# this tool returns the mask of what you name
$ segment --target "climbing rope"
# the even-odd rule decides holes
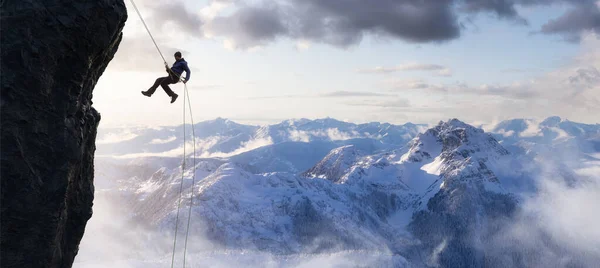
[[[172,257],[171,268],[173,268],[174,264],[175,251],[176,247],[177,236],[178,228],[179,214],[182,196],[184,178],[185,168],[185,163],[186,149],[185,151],[186,145],[186,138],[185,123],[186,125],[185,116],[185,95],[184,93],[183,110],[183,158],[181,172],[181,180],[179,194],[176,217],[175,230],[175,232],[173,246]]]
[[[193,122],[194,122],[193,117],[188,89],[186,84],[184,84],[185,93],[184,96],[184,103],[187,95],[188,107],[189,107],[190,119],[192,123],[193,153],[194,151],[193,159],[194,173],[192,177],[192,182],[190,200],[189,210],[188,215],[188,219],[186,231],[186,237],[184,246],[183,267],[185,268],[186,257],[186,253],[188,238],[188,232],[189,234],[191,216],[193,201],[195,181],[196,159],[195,154],[196,150],[195,133],[195,128]],[[185,102],[184,105],[185,108]]]
[[[174,264],[176,245],[178,228],[179,214],[182,196],[185,169],[186,147],[186,99],[188,104],[192,129],[193,147],[193,166],[194,168],[192,176],[192,181],[190,199],[190,204],[188,214],[187,231],[186,229],[183,260],[183,267],[185,268],[187,248],[188,239],[194,193],[196,166],[196,146],[194,124],[191,103],[188,90],[187,85],[180,75],[174,72],[169,69],[169,71],[177,76],[179,81],[184,82],[183,107],[183,159],[181,169],[181,179],[178,202],[173,246],[171,268],[173,268]],[[168,67],[167,63],[159,47],[146,24],[141,13],[133,0],[130,1],[148,33],[158,52],[163,60],[164,64]]]
[[[151,39],[160,55],[163,60],[164,63],[167,64],[166,60],[163,55],[160,49],[150,31],[145,22],[145,21],[142,16],[134,1],[132,0],[130,0],[136,12],[140,18]]]

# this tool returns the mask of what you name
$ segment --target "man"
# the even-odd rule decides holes
[[[170,89],[169,84],[175,84],[179,82],[179,80],[184,70],[186,73],[185,81],[184,79],[182,83],[187,83],[189,80],[191,72],[188,66],[186,61],[182,57],[181,52],[176,52],[174,55],[176,61],[171,68],[165,65],[167,73],[170,75],[166,77],[161,77],[156,80],[153,86],[146,91],[141,91],[142,94],[149,97],[153,94],[159,85],[163,88],[163,89],[171,98],[171,103],[175,102],[178,96],[177,94]]]

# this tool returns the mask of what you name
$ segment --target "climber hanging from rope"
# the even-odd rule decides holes
[[[174,55],[176,61],[170,69],[166,63],[165,64],[166,71],[170,75],[163,77],[157,78],[153,86],[146,91],[141,91],[142,94],[149,97],[153,94],[159,85],[160,85],[167,94],[167,95],[171,97],[171,103],[175,102],[178,96],[179,95],[175,93],[170,89],[169,84],[174,84],[178,83],[184,70],[186,72],[186,76],[184,80],[182,79],[184,85],[189,80],[191,72],[186,61],[182,56],[180,52],[176,52]]]
[[[186,98],[188,105],[191,125],[194,125],[192,110],[188,89],[186,84],[190,77],[191,72],[187,65],[187,63],[181,56],[180,51],[174,54],[176,61],[170,69],[168,66],[166,60],[150,31],[134,1],[130,0],[131,3],[143,24],[163,61],[169,75],[168,77],[158,78],[153,86],[147,91],[142,91],[143,95],[150,97],[160,84],[165,91],[172,98],[171,103],[175,102],[178,96],[170,89],[168,85],[177,83],[181,80],[184,84],[183,115],[183,161],[181,167],[181,179],[175,224],[175,231],[173,243],[173,248],[170,268],[174,268],[175,258],[175,251],[177,243],[177,235],[179,223],[179,211],[181,206],[185,168],[185,159],[186,155],[185,150],[186,138],[185,124],[186,120]],[[186,260],[187,248],[193,204],[196,167],[196,137],[194,127],[192,127],[193,161],[192,184],[190,198],[190,204],[188,212],[188,218],[185,239],[183,259],[183,267],[186,268]],[[181,74],[186,70],[186,76],[185,80],[181,79]]]

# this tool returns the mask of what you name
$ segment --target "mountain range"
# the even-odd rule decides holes
[[[303,254],[332,254],[349,251],[383,253],[394,257],[389,267],[548,267],[557,258],[563,260],[559,267],[588,267],[600,259],[600,254],[583,254],[566,246],[545,230],[538,230],[546,239],[541,246],[533,246],[512,235],[513,222],[524,217],[523,209],[529,198],[542,192],[546,173],[572,187],[593,177],[577,171],[585,166],[600,164],[600,125],[578,124],[554,116],[541,121],[521,119],[504,121],[486,128],[489,132],[456,119],[441,122],[432,126],[412,124],[396,125],[380,123],[354,124],[328,118],[315,120],[289,120],[270,126],[247,126],[221,118],[195,124],[197,159],[191,153],[192,143],[186,146],[186,157],[182,160],[183,126],[146,129],[99,129],[96,163],[96,192],[100,197],[118,201],[129,223],[171,238],[177,221],[179,230],[187,230],[187,217],[191,202],[191,223],[189,232],[194,238],[192,253],[218,249],[268,253],[283,256]],[[179,192],[183,190],[183,201],[178,215]],[[193,140],[187,133],[186,141]]]

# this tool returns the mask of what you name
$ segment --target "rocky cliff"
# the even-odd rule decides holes
[[[2,267],[71,267],[86,225],[92,214],[95,138],[100,115],[92,106],[92,92],[98,80],[113,57],[122,38],[122,29],[127,18],[127,13],[123,0],[87,0],[75,1],[53,0],[0,1],[2,32],[1,61],[1,229]]]

